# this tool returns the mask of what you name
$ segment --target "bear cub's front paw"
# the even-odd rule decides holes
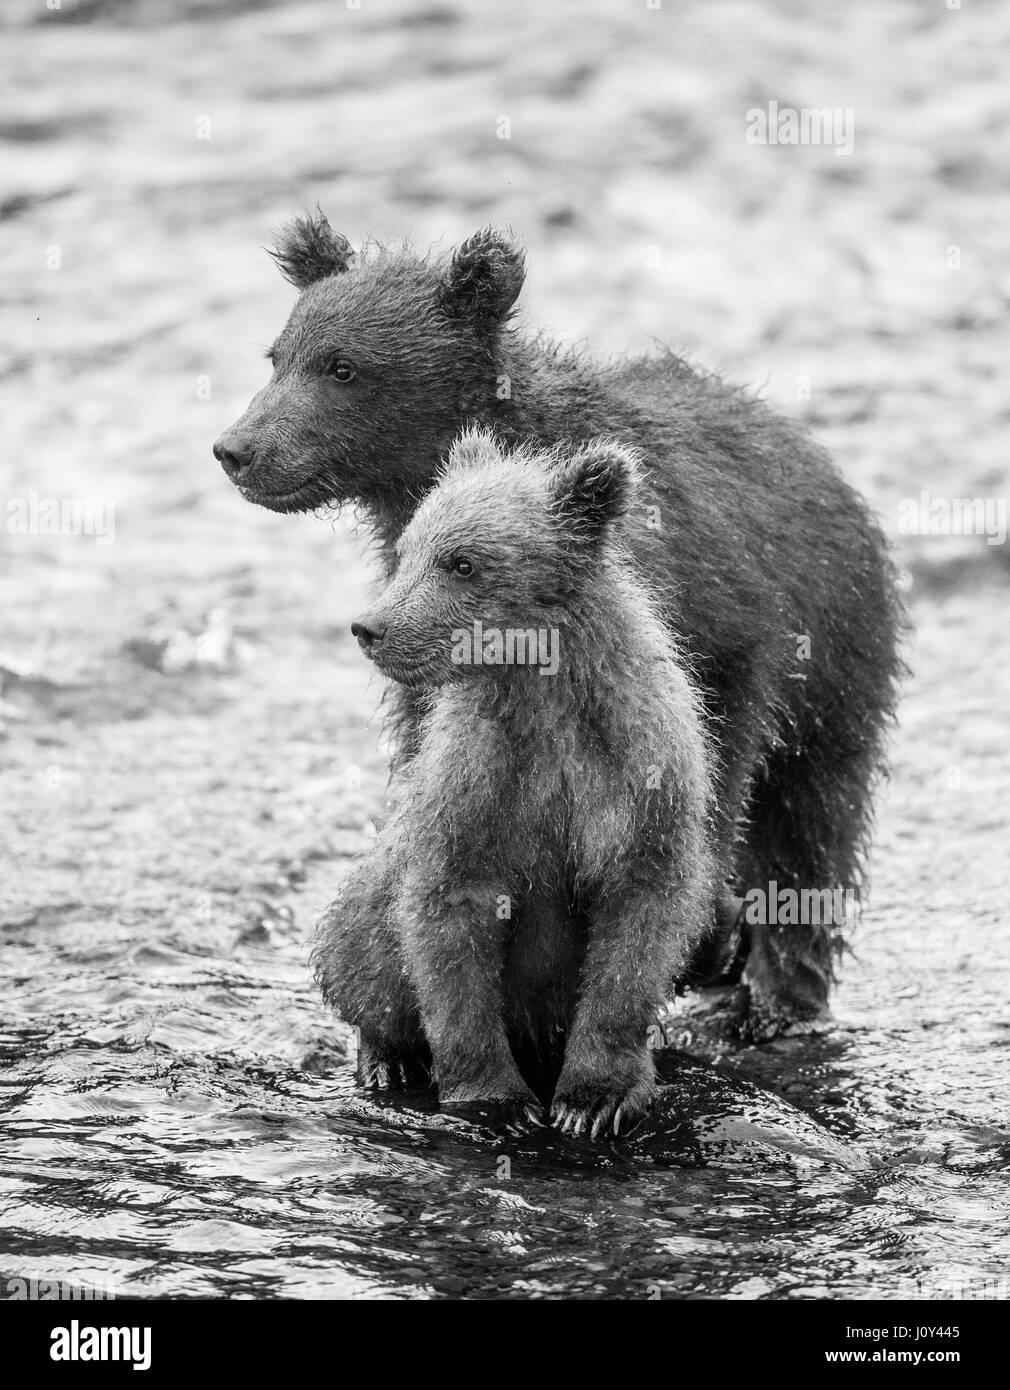
[[[496,1112],[506,1126],[516,1123],[538,1125],[543,1124],[543,1112],[539,1101],[515,1068],[503,1067],[464,1078],[439,1078],[439,1099],[442,1107],[484,1107]]]
[[[359,1045],[356,1071],[358,1084],[365,1089],[399,1091],[425,1086],[430,1082],[429,1069],[420,1056],[407,1050],[373,1045],[362,1039]]]
[[[611,1129],[615,1136],[630,1129],[651,1105],[657,1092],[654,1064],[650,1054],[644,1051],[612,1055],[604,1054],[591,1060],[577,1058],[566,1062],[557,1085],[551,1109],[551,1124],[562,1132],[578,1137],[587,1133],[592,1140]]]

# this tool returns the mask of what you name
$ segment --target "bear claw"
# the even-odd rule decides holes
[[[559,1088],[550,1112],[551,1125],[560,1132],[575,1138],[586,1136],[593,1141],[605,1136],[608,1130],[616,1137],[629,1131],[650,1107],[656,1090],[652,1075],[647,1078],[638,1078],[623,1087],[602,1080],[595,1086],[590,1080]]]
[[[427,1084],[430,1079],[427,1068],[419,1061],[410,1057],[377,1057],[370,1049],[363,1047],[359,1053],[357,1072],[358,1083],[363,1089],[383,1091],[400,1091]]]

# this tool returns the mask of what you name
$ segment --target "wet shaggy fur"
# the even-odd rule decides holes
[[[550,1101],[553,1122],[576,1133],[619,1132],[647,1107],[656,1084],[646,1035],[662,1003],[685,973],[712,914],[713,864],[708,851],[711,790],[703,704],[682,658],[623,550],[617,533],[632,491],[636,463],[627,449],[603,441],[571,453],[501,452],[489,434],[465,434],[399,541],[397,574],[358,628],[362,644],[384,673],[427,694],[415,755],[397,780],[395,810],[372,849],[321,922],[313,963],[325,996],[344,1019],[360,1027],[362,1080],[387,1082],[432,1064],[442,1103],[494,1102],[538,1114],[539,1100]],[[453,643],[477,621],[490,632],[554,631],[557,660],[546,665],[454,662]]]
[[[628,543],[667,624],[686,647],[716,727],[717,858],[726,889],[717,918],[727,944],[740,929],[734,898],[752,889],[860,889],[871,814],[871,788],[882,766],[884,733],[895,703],[901,612],[884,538],[864,503],[805,433],[752,398],[667,352],[602,365],[517,329],[510,317],[523,280],[523,253],[509,233],[480,231],[443,264],[406,249],[367,247],[356,263],[321,215],[298,220],[281,238],[277,259],[301,294],[272,351],[273,376],[217,448],[245,497],[280,511],[297,511],[354,498],[370,517],[392,573],[396,543],[460,427],[469,421],[493,428],[504,441],[548,446],[606,435],[636,446],[645,463],[645,483],[626,523]],[[747,928],[728,979],[742,978],[750,1004],[742,1030],[756,1039],[824,1015],[839,939],[834,927],[755,927]],[[393,702],[402,762],[410,758],[417,729],[416,696],[398,687]],[[698,980],[720,970],[723,953],[704,950],[696,963]]]

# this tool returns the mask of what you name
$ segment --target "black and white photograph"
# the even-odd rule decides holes
[[[1006,518],[1010,473],[1010,7],[990,0],[5,0],[0,21],[0,247],[4,324],[0,353],[0,1293],[4,1335],[39,1370],[65,1361],[103,1372],[225,1365],[185,1340],[199,1315],[224,1338],[243,1302],[312,1339],[309,1305],[414,1302],[663,1302],[721,1309],[696,1335],[754,1342],[755,1306],[778,1305],[750,1371],[846,1364],[982,1365],[982,1319],[1010,1296],[1010,559]],[[682,1340],[684,1312],[657,1324]]]

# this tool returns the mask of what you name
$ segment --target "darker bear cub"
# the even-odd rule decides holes
[[[382,1084],[429,1065],[443,1103],[500,1102],[536,1118],[540,1096],[550,1098],[553,1123],[579,1134],[625,1129],[649,1105],[656,1085],[647,1036],[659,1009],[685,971],[712,912],[713,870],[708,849],[711,793],[704,715],[690,672],[622,547],[622,521],[637,479],[634,452],[605,439],[565,451],[522,448],[505,456],[490,433],[466,433],[400,539],[396,574],[369,615],[353,627],[362,645],[384,674],[423,693],[418,753],[396,780],[396,807],[376,843],[321,921],[313,961],[324,995],[344,1018],[361,1029],[361,1079]]]

